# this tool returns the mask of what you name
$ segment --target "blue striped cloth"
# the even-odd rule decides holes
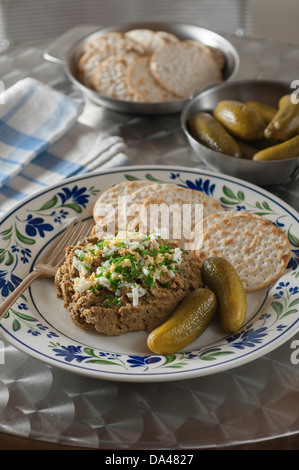
[[[126,146],[121,138],[89,127],[79,123],[77,119],[82,112],[84,105],[83,101],[70,98],[32,78],[25,78],[4,92],[0,106],[0,212],[4,213],[8,209],[28,195],[64,178],[80,174],[100,168],[129,164],[130,160],[124,153]]]

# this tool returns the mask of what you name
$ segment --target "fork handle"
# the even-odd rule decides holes
[[[16,288],[7,298],[1,305],[0,308],[0,320],[14,303],[28,287],[36,278],[42,275],[42,273],[35,271],[31,271],[26,277]]]

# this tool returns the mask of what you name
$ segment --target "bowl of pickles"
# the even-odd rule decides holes
[[[291,84],[275,81],[255,79],[216,84],[201,90],[185,105],[181,117],[181,124],[191,146],[198,158],[210,169],[246,180],[261,186],[266,186],[284,184],[297,178],[299,174],[299,100],[295,91],[291,88]]]

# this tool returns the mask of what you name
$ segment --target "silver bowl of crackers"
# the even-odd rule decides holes
[[[239,65],[239,56],[230,42],[217,33],[195,25],[168,23],[131,23],[106,27],[84,37],[70,47],[65,58],[65,70],[72,83],[83,92],[84,96],[94,103],[116,111],[138,114],[167,114],[180,112],[194,91],[211,83],[231,80],[237,72]]]
[[[265,130],[270,125],[267,121],[267,116],[263,117],[265,126],[261,137],[248,140],[239,137],[236,132],[230,134],[238,144],[240,153],[226,153],[212,146],[200,136],[193,131],[191,122],[195,116],[209,120],[209,130],[212,126],[212,118],[215,124],[215,117],[221,119],[221,111],[223,117],[223,104],[237,103],[244,112],[247,106],[261,105],[273,114],[269,121],[274,122],[277,111],[281,108],[280,99],[284,96],[291,96],[293,91],[288,83],[269,80],[251,79],[219,84],[200,90],[196,96],[186,104],[181,115],[181,121],[182,127],[192,148],[199,159],[206,164],[208,168],[226,174],[243,179],[261,186],[267,186],[283,184],[297,179],[299,172],[299,149],[298,142],[290,159],[286,151],[279,140],[265,138]],[[271,156],[269,151],[277,150],[278,146],[282,149],[281,155],[276,155],[276,159],[258,160],[262,157]],[[296,120],[299,116],[299,104],[298,109]]]

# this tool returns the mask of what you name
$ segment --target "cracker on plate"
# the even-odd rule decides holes
[[[131,200],[131,193],[145,186],[149,186],[149,182],[145,180],[135,180],[133,181],[125,181],[117,184],[109,188],[102,192],[97,200],[94,205],[93,210],[93,217],[96,224],[102,222],[103,218],[103,204],[111,205],[115,210],[117,209],[119,200],[118,198],[124,196]]]
[[[203,219],[203,230],[206,230],[207,228],[215,223],[228,217],[230,217],[242,215],[250,215],[249,213],[243,210],[242,211],[234,210],[235,209],[225,210],[224,209],[220,211],[215,213],[210,214]]]
[[[113,187],[106,190],[102,193],[94,205],[93,216],[96,224],[92,233],[99,235],[106,231],[110,227],[115,228],[116,233],[118,230],[118,226],[119,208],[122,209],[119,205],[119,196],[126,196],[126,220],[127,224],[126,229],[130,231],[140,230],[141,212],[141,206],[148,195],[152,194],[152,192],[164,186],[164,183],[151,183],[145,180],[137,180],[133,181],[123,182],[118,184]],[[109,211],[105,214],[105,204],[110,204],[114,211]],[[123,223],[123,218],[120,222]]]
[[[225,258],[231,263],[238,273],[243,283],[245,290],[249,292],[263,288],[269,285],[280,277],[285,269],[290,259],[291,249],[287,236],[276,226],[271,222],[259,216],[248,213],[245,215],[238,215],[222,219],[209,226],[204,232],[203,237],[203,246],[197,251],[202,261],[211,256],[220,256]]]
[[[160,188],[156,191],[155,191],[145,199],[144,204],[145,206],[153,204],[165,203],[169,205],[174,204],[182,205],[183,204],[203,204],[203,217],[205,217],[212,213],[219,212],[222,208],[221,204],[212,197],[203,192],[187,188],[180,187],[175,185],[168,185],[168,186]]]

